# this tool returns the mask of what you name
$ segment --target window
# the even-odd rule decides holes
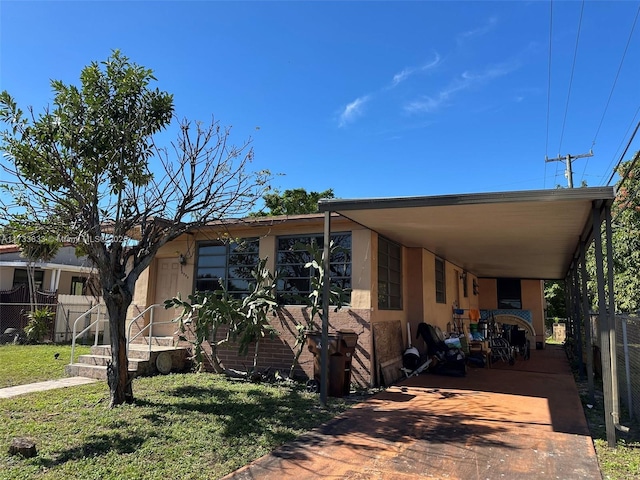
[[[402,265],[401,246],[379,236],[378,239],[378,308],[382,310],[397,310],[402,309]]]
[[[28,278],[27,270],[23,269],[15,268],[14,271],[13,288],[23,284],[28,286],[29,283]],[[44,281],[44,270],[34,270],[34,281],[36,290],[42,290]]]
[[[252,269],[259,263],[259,240],[255,238],[248,238],[238,242],[203,242],[198,245],[196,273],[196,291],[214,291],[220,288],[220,281],[224,286],[233,296],[240,297],[248,292]]]
[[[305,266],[312,260],[312,255],[307,249],[307,245],[315,245],[321,250],[324,246],[324,235],[319,235],[305,236],[282,236],[277,238],[276,269],[279,273],[278,289],[278,296],[284,303],[296,305],[305,304],[303,297],[308,296],[312,289],[311,279],[315,276],[316,272],[314,268]],[[331,235],[332,242],[338,249],[332,253],[330,260],[330,277],[332,285],[336,285],[345,290],[351,288],[351,233],[337,233]]]
[[[446,303],[446,294],[445,271],[445,264],[443,260],[436,258],[435,261],[435,283],[436,303]]]
[[[72,276],[71,282],[71,286],[70,295],[86,295],[86,283],[87,279],[84,277]]]
[[[498,309],[522,309],[521,290],[521,286],[520,279],[498,278],[497,281],[497,299]]]

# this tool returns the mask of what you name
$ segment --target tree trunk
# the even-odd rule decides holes
[[[296,365],[298,364],[300,358],[306,344],[306,343],[303,339],[294,355],[294,358],[291,365],[288,378],[292,380],[294,378]]]
[[[107,380],[110,390],[110,408],[126,403],[132,403],[134,399],[131,381],[129,377],[128,367],[126,329],[126,320],[127,312],[132,300],[131,294],[119,285],[103,295],[109,316],[111,361],[107,369]]]
[[[253,360],[252,373],[256,373],[257,369],[258,360],[259,348],[259,339],[257,339],[255,343]]]
[[[208,359],[214,372],[218,374],[224,373],[225,369],[221,366],[217,351],[218,345],[216,342],[208,342],[210,346],[211,350],[211,355]],[[202,363],[201,370],[202,371],[203,364]]]

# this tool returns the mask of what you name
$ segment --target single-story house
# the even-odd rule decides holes
[[[416,326],[423,321],[447,330],[454,320],[468,323],[470,311],[497,316],[526,328],[535,347],[544,349],[545,327],[544,280],[567,279],[579,264],[584,245],[591,242],[616,195],[612,187],[600,187],[418,197],[320,200],[318,214],[278,217],[261,217],[215,222],[165,245],[137,282],[132,309],[139,311],[179,294],[185,298],[194,291],[214,288],[221,277],[230,291],[242,292],[246,285],[246,267],[254,265],[259,258],[267,258],[270,270],[284,272],[278,294],[309,292],[310,270],[303,267],[308,258],[294,248],[295,243],[315,241],[322,245],[325,234],[342,247],[341,254],[331,259],[330,278],[351,290],[349,306],[329,315],[329,331],[350,330],[359,336],[352,363],[351,381],[363,386],[383,383],[382,369],[415,339]],[[258,367],[287,371],[292,361],[297,323],[303,323],[307,310],[288,297],[272,324],[281,333],[277,338],[261,342]],[[252,362],[238,355],[236,346],[225,347],[219,355],[226,368],[243,368]],[[313,354],[305,349],[296,371],[311,378],[314,370]],[[174,335],[176,325],[168,323],[154,327],[154,335]],[[158,308],[153,322],[172,319],[177,312]]]

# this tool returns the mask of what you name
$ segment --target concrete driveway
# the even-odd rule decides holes
[[[264,480],[305,479],[407,479],[426,478],[449,479],[600,479],[601,475],[575,383],[562,348],[548,345],[544,350],[533,350],[530,361],[518,360],[513,367],[501,362],[488,369],[471,368],[463,378],[423,374],[410,378],[356,406],[330,422],[227,476],[225,480],[259,479]]]

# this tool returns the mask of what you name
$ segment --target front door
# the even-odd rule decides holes
[[[156,304],[163,304],[165,300],[170,299],[176,296],[178,292],[178,282],[180,271],[180,266],[177,259],[171,258],[161,258],[156,260],[156,284],[154,302]],[[166,309],[162,307],[155,307],[153,313],[154,322],[153,331],[153,336],[172,336],[177,329],[176,323],[162,323],[157,325],[158,322],[169,322],[177,316],[176,309]]]

